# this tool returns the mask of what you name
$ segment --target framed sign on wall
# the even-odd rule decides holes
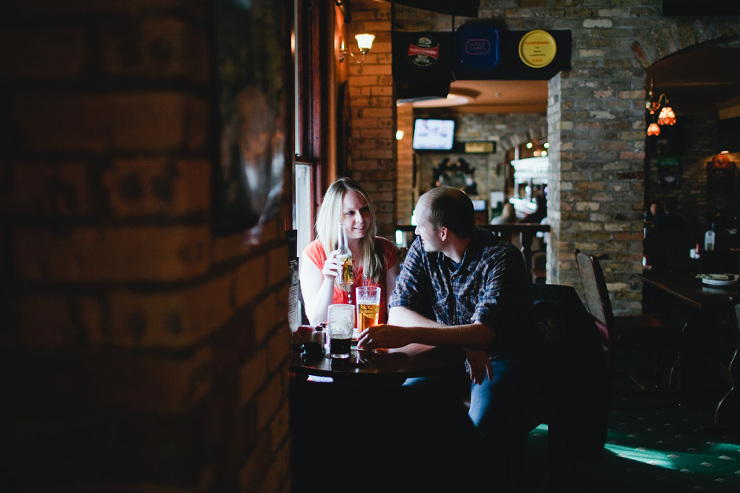
[[[729,154],[725,153],[720,153],[713,157],[712,161],[707,163],[707,193],[710,195],[727,195],[732,196],[735,192],[735,179],[736,167],[735,163],[730,160]]]

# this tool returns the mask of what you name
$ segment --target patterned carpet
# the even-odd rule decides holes
[[[562,493],[625,493],[740,492],[740,435],[717,435],[706,433],[701,427],[711,421],[716,402],[725,390],[703,382],[704,396],[696,395],[690,407],[680,407],[677,393],[665,394],[642,392],[626,377],[615,377],[609,417],[607,440],[602,459],[598,464],[586,466],[564,459]],[[429,433],[424,431],[438,426],[434,423],[428,428],[419,425],[419,416],[412,413],[397,413],[401,396],[392,396],[393,406],[364,389],[354,397],[359,402],[347,401],[353,396],[344,389],[340,394],[343,405],[366,413],[360,419],[357,412],[343,417],[348,424],[335,426],[344,431],[354,429],[361,423],[362,433],[342,442],[349,448],[340,448],[354,461],[356,445],[362,445],[362,457],[373,457],[373,475],[379,484],[370,483],[365,475],[360,485],[349,478],[354,492],[363,484],[367,491],[395,491],[391,486],[404,484],[402,491],[448,492],[463,491],[492,491],[486,488],[467,488],[461,483],[475,466],[464,453],[465,447],[451,438],[458,435],[453,430],[445,436],[452,442],[440,450],[454,451],[458,466],[452,468],[445,458],[427,463],[431,456],[420,453],[426,450],[437,450],[441,439],[439,432]],[[327,418],[336,406],[336,385],[314,384],[313,388],[293,386],[291,400],[291,423],[295,456],[293,481],[295,493],[317,491],[316,463],[337,450],[336,443],[325,440]],[[543,426],[529,433],[524,479],[524,493],[541,493],[547,491],[547,428]],[[431,472],[454,483],[454,487],[441,483],[418,489],[418,477],[427,477]],[[381,418],[385,415],[394,416],[386,424],[394,428],[385,429]],[[345,491],[345,481],[340,481],[338,491]],[[399,482],[399,474],[405,474],[406,483]],[[322,491],[327,491],[325,482],[319,481]],[[410,463],[417,464],[419,471],[409,467]],[[415,457],[422,458],[415,462],[409,460]],[[378,430],[371,427],[377,422]],[[409,432],[418,429],[416,435]]]
[[[628,385],[623,382],[615,382],[616,388],[610,411],[610,421],[606,449],[601,463],[595,466],[581,467],[570,464],[565,468],[564,492],[694,492],[701,491],[723,493],[740,491],[740,435],[715,435],[706,433],[701,425],[710,422],[713,410],[712,399],[687,409],[680,407],[675,397],[625,390]],[[530,470],[527,491],[542,491],[546,459],[546,426],[532,431],[529,438]]]

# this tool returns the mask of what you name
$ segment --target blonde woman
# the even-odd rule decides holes
[[[342,263],[337,257],[338,229],[339,222],[344,224],[353,261],[354,284],[351,293],[358,286],[380,286],[382,299],[378,323],[386,323],[388,302],[394,288],[399,271],[398,252],[394,244],[385,238],[377,236],[376,216],[369,195],[358,183],[351,179],[342,177],[337,179],[327,190],[318,213],[316,223],[317,238],[304,249],[300,263],[300,281],[306,315],[312,325],[326,322],[328,305],[335,303],[349,303],[349,295],[335,283],[335,277],[341,273]]]

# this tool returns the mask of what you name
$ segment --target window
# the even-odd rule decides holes
[[[326,86],[325,81],[329,76],[330,67],[326,66],[326,57],[321,57],[322,47],[326,44],[321,33],[326,33],[329,25],[326,18],[332,18],[333,3],[327,2],[310,2],[294,0],[293,53],[295,95],[294,118],[295,123],[294,134],[295,165],[293,169],[293,200],[292,229],[297,229],[297,254],[301,253],[303,249],[314,237],[314,221],[316,205],[321,196],[322,170],[322,144],[325,140],[322,135],[324,114],[324,93],[321,88]]]
[[[312,241],[313,235],[313,206],[314,202],[313,197],[313,166],[305,163],[296,163],[295,170],[295,181],[293,217],[293,223],[294,227],[297,231],[297,249],[298,255]]]

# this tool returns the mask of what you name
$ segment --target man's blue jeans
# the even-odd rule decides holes
[[[525,359],[505,358],[492,358],[491,363],[493,371],[491,381],[487,377],[481,385],[470,382],[470,405],[468,416],[476,428],[478,437],[483,446],[479,450],[487,456],[480,462],[487,464],[492,470],[488,477],[492,485],[498,485],[500,491],[510,491],[521,478],[523,456],[527,430],[524,421],[528,402],[536,387],[534,377],[536,373],[531,363]],[[459,380],[451,376],[439,376],[430,378],[408,379],[404,385],[417,392],[421,392],[440,403],[446,404],[434,406],[443,409],[450,399],[460,399],[461,394]]]
[[[521,478],[523,456],[527,430],[525,420],[528,403],[534,391],[534,371],[529,361],[517,359],[492,359],[492,380],[485,379],[481,384],[471,383],[471,402],[468,415],[476,427],[486,449],[490,454],[497,473],[502,476],[503,484],[509,487]]]

